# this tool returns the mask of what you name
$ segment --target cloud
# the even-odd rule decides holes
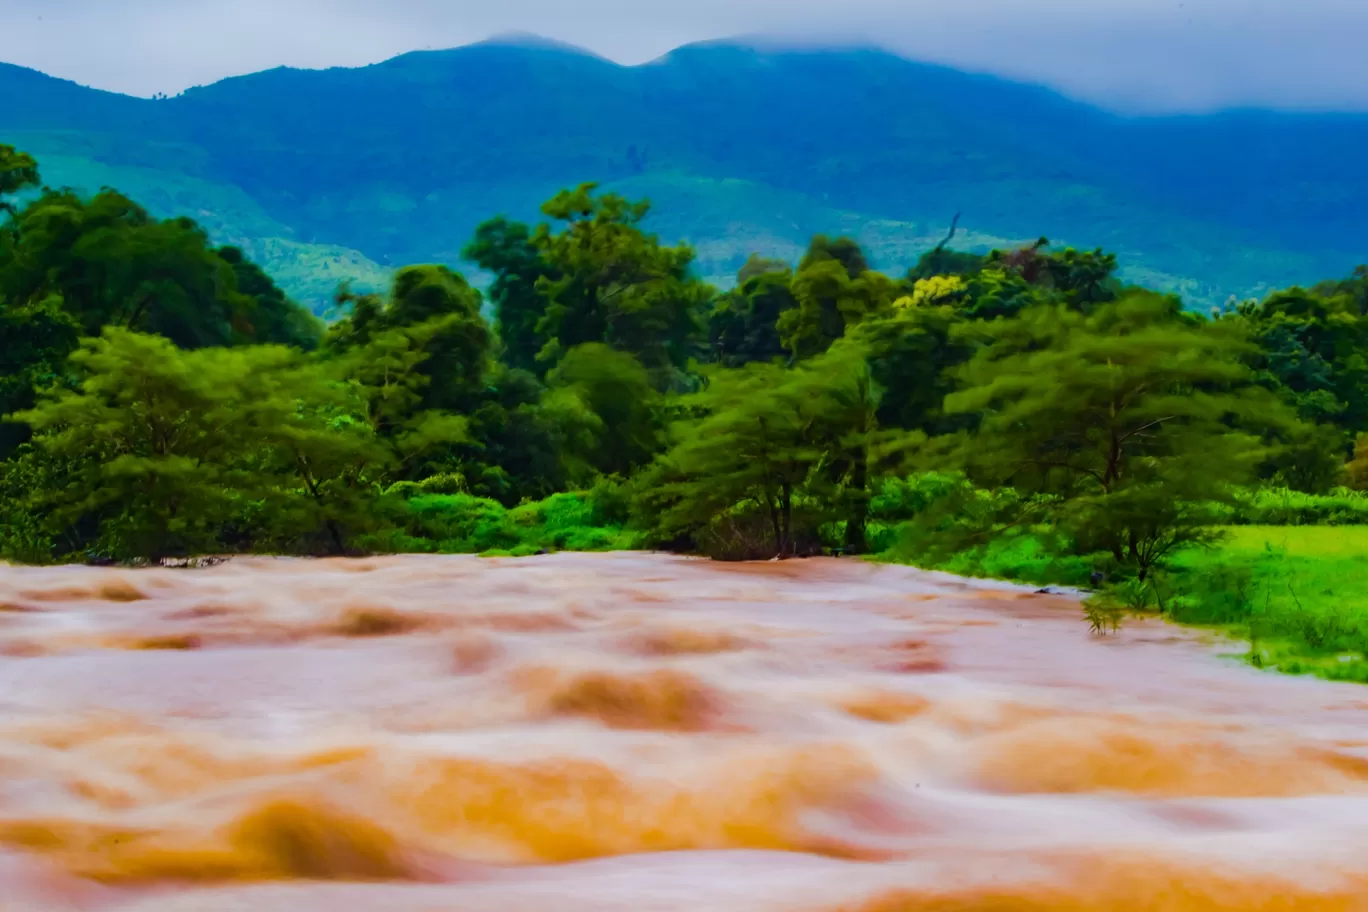
[[[1362,54],[1362,36],[1368,33],[1368,2],[1361,0],[848,0],[506,0],[54,0],[6,0],[0,7],[0,58],[98,87],[137,94],[168,93],[221,78],[280,65],[308,67],[365,65],[413,49],[456,46],[509,30],[528,31],[580,45],[626,64],[643,62],[684,43],[741,33],[832,41],[871,40],[920,59],[1048,83],[1071,94],[1123,109],[1194,109],[1238,105],[1368,109],[1368,55]]]

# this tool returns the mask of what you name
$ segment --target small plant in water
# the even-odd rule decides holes
[[[1091,597],[1083,602],[1084,615],[1090,626],[1090,630],[1095,634],[1104,635],[1117,632],[1127,613],[1126,607],[1115,599],[1107,592]]]

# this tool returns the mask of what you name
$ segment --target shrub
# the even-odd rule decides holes
[[[1340,487],[1325,495],[1308,494],[1288,488],[1269,487],[1239,492],[1235,506],[1226,508],[1224,521],[1232,525],[1368,525],[1368,493]]]
[[[725,561],[767,560],[776,556],[775,535],[769,514],[754,501],[747,501],[722,512],[695,534],[694,539],[699,552],[714,560]],[[793,539],[791,554],[796,557],[812,556],[823,553],[823,540],[820,533],[823,517],[813,505],[796,500],[793,507],[792,529]]]

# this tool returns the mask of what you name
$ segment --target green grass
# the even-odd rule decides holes
[[[1215,549],[1181,555],[1160,587],[1170,593],[1165,605],[1171,619],[1182,623],[1213,627],[1250,643],[1248,662],[1292,674],[1312,674],[1329,679],[1368,682],[1368,526],[1247,526],[1230,528],[1227,541]]]

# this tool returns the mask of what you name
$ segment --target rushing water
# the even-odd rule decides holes
[[[1091,637],[1072,599],[847,560],[725,565],[652,555],[561,555],[517,561],[422,557],[359,561],[240,560],[207,570],[0,569],[0,910],[108,909],[278,912],[604,910],[796,910],[862,912],[1005,910],[1368,909],[1368,690],[1256,672],[1220,656],[1218,648],[1156,623],[1133,624],[1114,637]]]

